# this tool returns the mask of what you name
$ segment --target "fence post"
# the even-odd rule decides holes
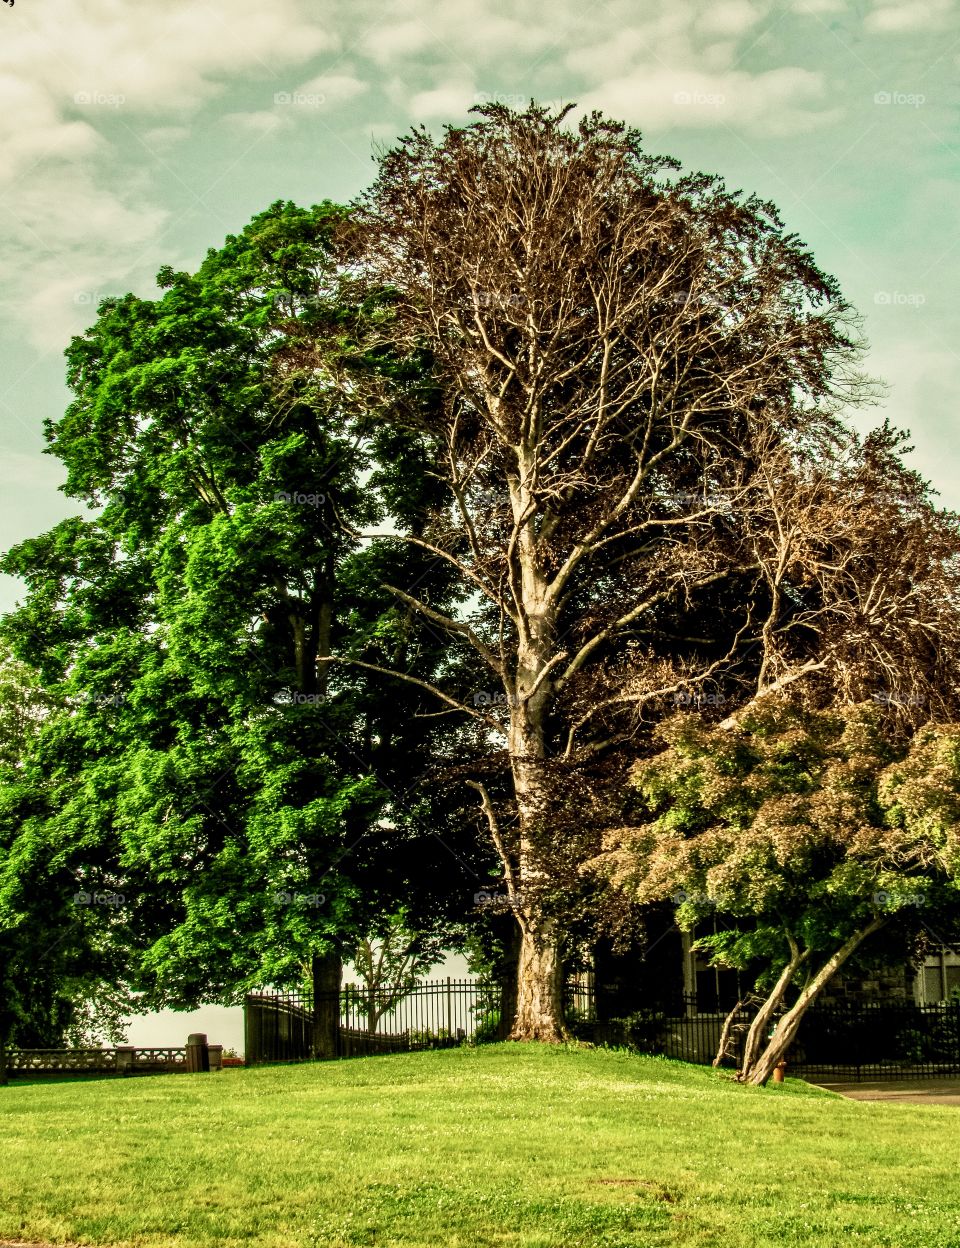
[[[447,975],[446,981],[447,1026],[448,1037],[451,1041],[453,1037],[452,1009],[451,988],[451,978]]]
[[[186,1052],[186,1067],[188,1072],[192,1073],[209,1072],[210,1068],[209,1051],[206,1033],[192,1033],[187,1037]]]
[[[117,1073],[127,1075],[133,1072],[135,1061],[135,1046],[118,1046],[115,1050],[115,1067]]]

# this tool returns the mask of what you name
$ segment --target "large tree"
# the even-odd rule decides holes
[[[487,733],[487,767],[472,778],[504,870],[507,903],[519,925],[521,944],[515,1038],[556,1040],[565,1036],[560,992],[565,935],[578,908],[577,866],[596,851],[598,832],[612,818],[630,754],[647,748],[650,726],[681,702],[725,714],[789,685],[935,701],[952,680],[953,660],[937,650],[941,606],[922,589],[942,576],[938,562],[956,534],[952,522],[916,524],[930,510],[921,486],[898,462],[899,437],[885,428],[861,444],[841,421],[841,406],[864,396],[852,309],[770,204],[726,189],[719,177],[683,173],[675,161],[645,154],[638,133],[593,113],[575,125],[533,103],[524,113],[491,104],[466,128],[448,128],[440,141],[417,129],[382,159],[379,177],[351,223],[358,266],[371,289],[392,288],[391,318],[378,327],[383,347],[431,360],[430,389],[391,394],[398,426],[419,431],[431,468],[449,491],[428,529],[405,540],[450,565],[469,599],[463,611],[448,613],[396,579],[398,597],[473,652],[485,675],[481,687],[438,682],[438,695]]]
[[[307,966],[320,1003],[339,988],[341,957],[382,913],[404,904],[416,922],[449,932],[463,910],[469,886],[450,887],[465,869],[439,797],[412,790],[438,727],[430,695],[415,685],[354,668],[333,674],[321,661],[335,646],[417,676],[454,661],[443,639],[380,589],[388,568],[449,607],[451,575],[423,553],[394,541],[365,542],[354,533],[388,519],[413,530],[437,486],[424,477],[414,439],[386,426],[362,399],[364,375],[391,365],[358,347],[364,319],[376,316],[376,300],[358,306],[345,297],[333,241],[344,210],[327,203],[308,210],[278,202],[206,258],[195,274],[161,270],[156,301],[128,296],[104,302],[94,325],[68,348],[68,377],[75,397],[63,418],[48,425],[49,448],[68,468],[67,493],[97,509],[94,518],[72,519],[9,552],[3,567],[27,582],[26,601],[5,623],[14,645],[72,709],[61,727],[54,771],[60,781],[50,825],[90,845],[88,887],[102,886],[104,872],[122,878],[142,952],[138,981],[156,1005],[234,998],[248,986],[297,984]],[[316,1039],[330,1045],[331,1019],[326,1017]],[[358,380],[333,385],[335,368]]]

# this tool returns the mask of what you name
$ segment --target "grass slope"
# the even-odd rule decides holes
[[[217,1075],[20,1084],[0,1090],[0,1238],[155,1248],[305,1248],[309,1245],[446,1248],[655,1248],[670,1245],[764,1248],[769,1245],[888,1245],[903,1248],[960,1248],[960,1114],[951,1109],[854,1103],[795,1082],[765,1089],[739,1087],[712,1070],[614,1051],[498,1045],[324,1064],[225,1071]]]

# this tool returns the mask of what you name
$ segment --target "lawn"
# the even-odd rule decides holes
[[[710,1069],[615,1051],[496,1045],[323,1064],[228,1070],[218,1074],[13,1084],[0,1092],[0,1239],[172,1248],[304,1248],[308,1245],[447,1248],[634,1248],[673,1245],[761,1248],[767,1245],[889,1245],[898,1248],[960,1248],[960,1114],[955,1109],[850,1102],[794,1081],[764,1089],[739,1087]]]

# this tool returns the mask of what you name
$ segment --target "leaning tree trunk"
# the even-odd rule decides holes
[[[314,1059],[319,1060],[335,1059],[339,1054],[339,1035],[340,1013],[339,1002],[342,972],[342,962],[339,952],[331,952],[324,955],[314,955],[311,964],[313,995],[313,1006],[311,1030],[311,1048]]]
[[[808,956],[808,951],[802,953],[793,937],[788,933],[790,948],[790,957],[775,985],[758,1010],[747,1033],[739,1077],[740,1081],[746,1081],[755,1064],[758,1055],[761,1050],[766,1031],[771,1019],[782,1002],[795,973]]]
[[[780,1019],[766,1047],[748,1068],[745,1063],[740,1075],[741,1081],[762,1086],[768,1081],[777,1065],[783,1060],[798,1031],[804,1015],[830,980],[849,957],[864,940],[883,925],[884,918],[877,918],[849,938],[840,949],[833,954],[804,988],[797,1001]]]

